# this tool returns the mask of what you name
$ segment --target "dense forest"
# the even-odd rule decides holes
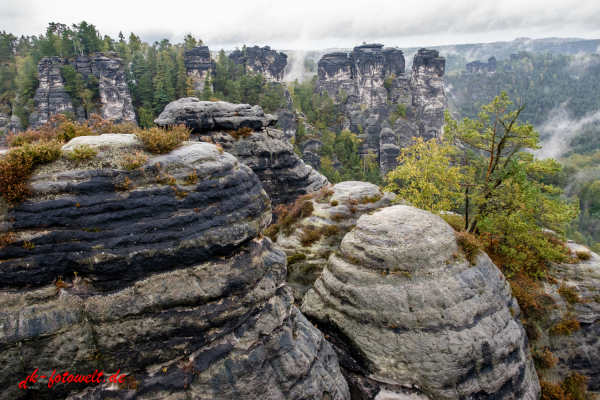
[[[151,43],[144,42],[132,32],[127,39],[121,32],[116,39],[100,34],[94,25],[84,22],[72,26],[56,23],[49,24],[46,33],[36,36],[18,38],[11,33],[0,32],[0,111],[5,115],[18,115],[23,125],[27,126],[28,116],[33,107],[33,99],[37,85],[37,65],[43,57],[58,57],[72,59],[81,54],[115,51],[125,62],[125,70],[134,106],[141,126],[148,127],[153,125],[153,121],[168,103],[182,97],[197,96],[206,100],[213,98],[239,103],[259,104],[270,113],[286,104],[282,86],[268,84],[262,75],[245,72],[243,66],[236,66],[223,51],[218,53],[214,77],[203,93],[195,93],[191,79],[187,75],[184,63],[184,51],[203,44],[189,33],[181,43],[173,44],[167,39]],[[66,90],[71,96],[76,106],[83,105],[88,112],[94,110],[98,101],[97,79],[91,75],[86,83],[71,65],[67,65],[62,70]],[[209,88],[214,86],[214,94]]]
[[[543,127],[558,110],[562,110],[569,121],[577,121],[595,114],[600,110],[600,55],[574,56],[546,54],[534,54],[521,52],[517,60],[506,59],[498,61],[496,73],[490,74],[484,73],[470,74],[463,71],[445,76],[445,84],[449,90],[448,97],[451,110],[458,113],[461,118],[475,118],[482,105],[489,102],[503,91],[508,93],[515,106],[525,106],[520,118],[534,125],[540,132],[542,143],[549,138]],[[592,117],[589,124],[584,125],[568,139],[559,161],[563,164],[563,170],[549,182],[557,185],[565,190],[565,196],[579,199],[581,214],[570,225],[567,232],[569,237],[580,243],[593,247],[595,251],[600,251],[600,124]]]

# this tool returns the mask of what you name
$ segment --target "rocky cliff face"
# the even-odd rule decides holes
[[[473,266],[461,256],[453,230],[439,216],[408,206],[391,206],[359,218],[355,229],[343,238],[339,254],[332,254],[325,269],[302,302],[302,311],[328,336],[338,355],[353,396],[357,399],[417,398],[422,399],[492,398],[497,399],[539,399],[540,387],[531,357],[528,353],[525,331],[518,317],[519,308],[508,283],[486,254],[479,254]]]
[[[199,140],[207,140],[221,145],[224,150],[234,155],[257,174],[274,205],[291,203],[300,195],[314,192],[329,184],[326,178],[299,159],[281,131],[266,128],[277,123],[277,117],[270,114],[265,114],[260,106],[251,107],[246,104],[233,104],[221,101],[217,102],[200,101],[196,98],[186,98],[170,103],[155,121],[158,126],[184,124],[193,130]],[[235,139],[228,131],[245,127],[253,129],[254,133]]]
[[[550,371],[545,372],[545,378],[554,381],[563,381],[572,371],[577,372],[589,378],[588,389],[600,392],[600,257],[585,247],[574,243],[567,243],[571,250],[590,254],[591,259],[572,264],[549,264],[548,274],[555,279],[554,283],[546,283],[545,288],[546,293],[552,297],[556,303],[548,322],[538,330],[540,337],[533,342],[532,346],[537,349],[548,348],[558,360],[557,366]],[[568,334],[552,334],[552,327],[566,320],[573,320],[579,322],[579,328]],[[575,296],[569,299],[562,295],[564,288],[570,289]]]
[[[475,74],[476,73],[492,73],[496,72],[497,68],[497,62],[495,57],[490,57],[487,63],[484,63],[478,60],[471,62],[466,64],[466,69],[467,73]]]
[[[118,122],[136,122],[135,114],[127,81],[124,70],[124,63],[122,59],[116,57],[116,53],[110,54],[108,58],[104,53],[96,53],[93,59],[93,65],[92,72],[99,79],[99,89],[102,105],[101,114],[102,118]]]
[[[34,111],[30,114],[30,125],[34,128],[43,124],[54,114],[69,112],[73,113],[81,120],[86,119],[82,108],[75,109],[70,95],[64,91],[64,81],[61,74],[61,67],[70,63],[82,76],[86,83],[93,74],[98,80],[101,106],[100,111],[102,118],[118,122],[137,122],[124,69],[124,62],[113,52],[104,53],[98,52],[91,56],[84,55],[77,57],[71,61],[55,57],[51,59],[45,58],[38,64],[38,74],[40,85],[36,91]]]
[[[43,124],[53,115],[60,113],[68,112],[75,113],[70,95],[64,91],[64,80],[61,73],[62,68],[66,61],[58,57],[46,58],[45,56],[38,65],[38,72],[39,86],[34,97],[35,104],[34,111],[30,114],[29,121],[30,126],[34,128]]]
[[[383,207],[390,206],[395,198],[394,193],[383,193],[377,186],[367,182],[358,182],[348,181],[339,183],[324,191],[319,192],[314,198],[307,200],[312,203],[314,211],[310,217],[300,219],[292,228],[290,235],[280,231],[274,241],[277,247],[283,249],[290,260],[288,264],[288,275],[286,281],[288,285],[293,291],[295,300],[301,302],[303,297],[312,286],[325,267],[329,256],[340,249],[340,244],[344,235],[354,227],[358,218],[363,215]],[[304,243],[302,239],[309,232],[318,230],[322,232],[317,240],[311,243]]]
[[[221,146],[225,151],[234,155],[244,164],[250,167],[259,178],[263,187],[269,196],[274,206],[281,204],[289,204],[302,195],[316,192],[325,186],[329,184],[328,180],[313,168],[307,165],[294,153],[293,148],[285,138],[283,132],[273,129],[255,132],[249,137],[236,139],[226,132],[212,132],[207,136],[200,136],[199,139],[213,141]]]
[[[263,47],[256,46],[246,48],[243,50],[235,50],[228,57],[237,65],[244,65],[246,72],[252,71],[252,72],[263,75],[268,82],[280,82],[283,80],[284,72],[287,62],[287,55],[283,53],[278,53],[267,46]]]
[[[315,90],[321,93],[327,92],[338,104],[338,108],[348,117],[347,128],[358,135],[362,142],[359,150],[360,154],[374,153],[378,156],[380,168],[383,173],[395,168],[400,149],[409,145],[413,136],[421,136],[427,139],[441,136],[443,124],[443,113],[447,105],[442,79],[444,74],[445,60],[434,50],[421,49],[415,56],[410,77],[405,77],[405,61],[401,50],[393,48],[385,48],[378,43],[355,47],[352,53],[334,53],[325,55],[319,62],[318,79]],[[348,97],[345,104],[340,103],[342,89]]]
[[[2,209],[2,230],[12,229],[15,242],[0,249],[1,314],[0,349],[0,390],[2,399],[31,398],[32,390],[18,389],[18,383],[37,368],[39,375],[51,376],[53,370],[85,375],[104,370],[105,383],[61,382],[48,389],[48,377],[40,380],[34,398],[102,399],[110,398],[297,399],[349,399],[348,388],[339,371],[336,356],[320,332],[305,319],[293,305],[292,293],[285,285],[286,255],[273,247],[269,239],[255,237],[271,221],[270,201],[253,171],[211,143],[186,142],[168,155],[150,157],[143,169],[130,171],[120,168],[119,158],[142,145],[134,135],[106,135],[76,138],[63,147],[67,152],[79,144],[87,144],[100,150],[96,158],[85,165],[75,165],[63,158],[36,171],[32,182],[33,198],[11,209]],[[108,376],[119,371],[127,376],[123,384],[108,383]]]
[[[214,63],[211,58],[210,49],[206,46],[199,46],[190,50],[186,50],[184,54],[184,63],[188,76],[192,77],[194,84],[194,89],[201,92],[204,88],[204,83],[207,75],[214,71]]]

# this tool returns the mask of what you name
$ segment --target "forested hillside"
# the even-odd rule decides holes
[[[498,61],[496,73],[471,73],[464,71],[446,76],[445,83],[451,110],[461,117],[475,118],[482,105],[489,102],[502,91],[506,91],[517,106],[526,105],[521,115],[522,120],[533,124],[540,132],[542,145],[550,146],[557,141],[562,146],[552,152],[563,164],[563,169],[551,182],[563,188],[566,196],[579,199],[581,212],[580,216],[572,222],[568,230],[568,236],[579,242],[600,251],[600,124],[597,117],[600,106],[600,55],[576,56],[545,54],[533,54],[523,52],[511,59]]]
[[[114,39],[106,35],[102,36],[94,25],[82,22],[77,25],[68,26],[64,24],[50,23],[44,35],[27,37],[23,36],[19,38],[10,33],[0,32],[0,111],[7,116],[14,114],[19,116],[23,125],[27,126],[28,116],[33,107],[33,98],[37,84],[37,65],[42,58],[56,56],[70,60],[81,54],[115,51],[125,62],[125,70],[133,103],[140,125],[146,127],[153,125],[153,121],[168,103],[183,97],[198,96],[206,100],[216,98],[236,103],[243,102],[260,105],[267,111],[272,112],[285,102],[282,89],[270,84],[259,74],[245,73],[243,66],[236,66],[222,50],[218,55],[215,74],[213,82],[215,93],[208,89],[202,93],[195,93],[191,79],[187,76],[183,58],[184,52],[203,43],[189,34],[180,43],[174,44],[166,39],[151,44],[143,41],[132,32],[127,39],[122,33]],[[94,110],[94,103],[98,101],[97,84],[91,74],[88,82],[70,66],[66,66],[62,71],[66,91],[70,94],[76,106],[81,105],[90,110]]]

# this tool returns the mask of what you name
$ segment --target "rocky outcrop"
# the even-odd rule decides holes
[[[246,127],[256,130],[275,125],[277,121],[277,117],[270,114],[265,114],[260,106],[251,106],[247,104],[234,104],[222,101],[215,102],[207,101],[201,101],[197,98],[182,98],[167,105],[163,111],[154,122],[160,126],[164,126],[184,124],[191,129],[193,133],[199,133],[208,131],[229,130],[235,130]]]
[[[211,74],[211,71],[214,71],[215,64],[212,60],[210,51],[208,46],[198,46],[190,50],[186,50],[184,54],[184,63],[188,76],[191,77],[196,91],[203,92],[206,76]]]
[[[466,64],[466,72],[471,74],[482,73],[492,73],[496,72],[497,68],[497,63],[495,57],[490,57],[487,63],[479,62],[481,61],[477,60]]]
[[[104,53],[96,53],[93,59],[93,67],[92,72],[97,71],[97,77],[99,80],[99,91],[102,105],[101,114],[102,118],[114,121],[118,123],[123,122],[135,122],[136,118],[124,69],[124,63],[122,59],[116,57],[116,53],[112,54],[107,54],[111,57],[107,57]]]
[[[410,145],[413,137],[420,136],[428,139],[441,136],[444,123],[443,113],[447,106],[442,80],[446,61],[434,50],[421,49],[415,56],[410,77],[405,77],[405,61],[401,50],[393,48],[385,48],[379,44],[369,44],[355,47],[352,53],[333,53],[325,55],[319,62],[319,78],[314,89],[321,94],[327,92],[338,104],[339,109],[348,117],[348,128],[360,138],[362,142],[359,148],[359,154],[375,153],[378,157],[380,170],[384,173],[396,167],[400,149]]]
[[[354,227],[358,218],[363,215],[383,207],[390,206],[395,198],[394,193],[383,193],[377,186],[367,182],[346,181],[336,184],[326,191],[321,191],[313,198],[309,200],[312,204],[314,210],[311,216],[300,220],[294,224],[289,235],[281,232],[276,236],[275,241],[277,247],[285,251],[289,259],[286,283],[293,290],[295,300],[300,302],[306,293],[310,289],[325,267],[328,259],[331,254],[339,251],[343,236]],[[312,243],[303,243],[302,239],[308,232],[316,230],[320,231],[320,237]]]
[[[128,171],[119,165],[124,152],[142,148],[135,135],[103,135],[99,137],[81,137],[63,147],[67,152],[77,144],[87,144],[100,150],[95,159],[81,166],[62,159],[37,170],[32,181],[33,198],[2,212],[2,230],[12,229],[14,242],[0,250],[1,314],[0,349],[1,399],[31,398],[32,390],[18,389],[18,383],[38,368],[38,375],[52,376],[52,371],[86,375],[103,370],[105,383],[57,382],[48,389],[48,378],[40,379],[33,397],[83,399],[127,398],[280,399],[349,399],[348,388],[339,371],[336,355],[321,333],[305,319],[293,305],[292,293],[284,284],[286,265],[285,253],[274,248],[269,239],[255,237],[271,220],[270,202],[253,171],[211,143],[187,142],[169,154],[149,157],[143,169]],[[120,384],[109,383],[108,376],[118,372],[127,376]]]
[[[508,283],[486,254],[479,254],[472,265],[462,257],[452,228],[438,216],[409,206],[391,206],[359,218],[355,229],[344,237],[339,254],[332,254],[325,269],[302,303],[302,312],[324,332],[337,352],[353,397],[357,399],[410,398],[456,399],[460,398],[537,399],[540,394],[540,387],[527,346],[525,331],[519,319],[519,308]]]
[[[435,50],[420,49],[414,59],[409,84],[412,94],[412,111],[410,117],[411,121],[417,125],[420,136],[427,140],[434,138],[440,137],[443,133],[442,129],[444,124],[444,112],[447,107],[447,101],[444,89],[443,78],[445,67],[445,59],[439,56],[439,52]]]
[[[263,47],[256,46],[252,47],[246,47],[242,50],[235,50],[228,57],[237,65],[243,65],[245,69],[246,73],[251,72],[258,74],[262,74],[268,82],[280,82],[283,80],[284,72],[287,62],[287,55],[283,53],[278,53],[267,46]]]
[[[533,347],[539,350],[548,348],[558,360],[557,366],[550,371],[545,372],[545,378],[554,381],[562,381],[572,372],[577,372],[589,378],[588,389],[600,392],[600,257],[585,247],[574,243],[568,243],[568,247],[572,250],[572,257],[576,256],[576,252],[588,253],[592,257],[588,260],[581,260],[572,264],[566,263],[560,264],[548,263],[548,274],[554,278],[553,283],[546,283],[545,288],[546,293],[554,299],[556,306],[551,313],[547,326],[543,326],[538,331],[541,337],[533,342]],[[573,320],[579,322],[579,328],[568,334],[551,334],[552,327],[566,320]],[[561,293],[565,288],[571,291],[574,295],[572,299],[565,298]]]
[[[38,63],[38,76],[39,84],[34,97],[34,111],[30,114],[29,121],[30,126],[34,128],[44,124],[53,115],[61,113],[75,113],[70,95],[64,91],[64,80],[61,73],[62,68],[67,62],[59,57],[44,58]]]
[[[250,167],[259,178],[274,206],[281,204],[288,204],[292,202],[298,197],[305,194],[314,193],[329,184],[326,178],[310,166],[306,165],[294,152],[290,143],[286,141],[283,132],[273,129],[268,129],[261,131],[256,131],[247,137],[233,138],[228,132],[209,132],[208,135],[197,137],[202,140],[209,140],[220,145],[227,152],[237,157],[240,162]]]

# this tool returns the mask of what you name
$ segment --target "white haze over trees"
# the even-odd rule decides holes
[[[106,0],[92,10],[77,0],[63,0],[59,4],[45,0],[26,0],[14,1],[2,0],[0,16],[0,28],[16,35],[35,35],[45,31],[48,21],[77,24],[83,20],[94,23],[101,33],[115,38],[122,29],[127,37],[132,32],[149,42],[166,38],[178,43],[189,31],[211,47],[231,49],[244,45],[269,45],[277,49],[322,49],[334,47],[349,48],[364,42],[378,42],[401,47],[425,46],[464,43],[475,43],[511,40],[518,37],[571,37],[600,38],[600,2],[593,0],[578,1],[576,6],[570,2],[503,0],[494,1],[464,0],[453,1],[431,0],[425,5],[418,2],[399,2],[395,0],[382,0],[376,3],[366,2],[349,2],[340,0],[320,1],[313,0],[282,2],[271,0],[212,2],[177,0],[167,3],[157,0],[136,1]]]

